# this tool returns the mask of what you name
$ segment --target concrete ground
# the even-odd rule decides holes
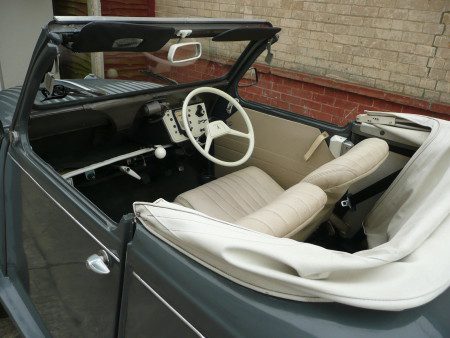
[[[5,338],[12,338],[21,337],[21,335],[16,328],[12,322],[8,317],[4,317],[6,318],[0,318],[0,337]]]

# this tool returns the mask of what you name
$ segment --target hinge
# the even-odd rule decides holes
[[[234,105],[230,102],[229,101],[226,109],[226,111],[230,116],[233,111]],[[235,98],[236,101],[239,102],[239,98]]]
[[[356,121],[360,123],[376,124],[389,125],[395,125],[396,123],[396,118],[392,116],[376,115],[371,115],[370,112],[366,112],[369,114],[361,114],[356,117]]]
[[[9,132],[9,138],[10,144],[16,144],[19,139],[19,133],[17,131],[11,130]]]

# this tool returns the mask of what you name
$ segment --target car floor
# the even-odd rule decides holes
[[[83,182],[79,185],[76,185],[77,189],[113,220],[118,222],[123,215],[133,212],[132,206],[135,201],[153,202],[161,197],[168,201],[172,201],[182,192],[195,188],[201,184],[199,169],[194,165],[188,162],[184,162],[173,165],[163,166],[159,168],[151,170],[144,170],[136,171],[142,176],[142,180],[138,180],[132,177],[119,172],[110,177],[104,178],[89,182]]]

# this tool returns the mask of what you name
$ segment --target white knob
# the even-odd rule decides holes
[[[165,148],[161,146],[157,146],[154,152],[156,158],[161,159],[165,158],[166,156],[166,152]]]

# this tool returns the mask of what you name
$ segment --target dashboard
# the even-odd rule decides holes
[[[135,159],[140,160],[154,153],[156,158],[165,158],[166,149],[168,153],[173,145],[182,145],[189,140],[185,132],[181,108],[185,98],[185,92],[180,92],[169,95],[156,97],[152,95],[145,95],[82,105],[74,107],[61,108],[49,110],[34,110],[29,121],[29,130],[30,142],[34,151],[61,173],[65,179],[70,180],[74,177],[88,173],[94,173],[97,169],[107,166],[118,166],[117,163],[131,163]],[[194,97],[191,103],[187,108],[187,118],[192,135],[196,138],[202,137],[208,124],[207,106],[210,110],[214,102],[208,95]]]
[[[188,138],[185,133],[185,126],[183,122],[182,115],[182,109],[181,108],[177,109],[167,109],[163,116],[163,121],[166,128],[168,132],[172,142],[177,143],[183,142],[189,139]],[[189,105],[187,109],[189,127],[194,137],[199,137],[205,133],[205,127],[208,123],[208,118],[205,105],[203,102]]]
[[[73,139],[73,144],[81,147],[82,143],[90,141],[87,134],[91,133],[94,141],[107,142],[108,137],[127,135],[130,142],[146,147],[171,143],[180,145],[188,140],[182,119],[181,108],[186,96],[185,90],[167,95],[157,96],[148,94],[118,99],[86,104],[74,107],[60,108],[49,110],[34,110],[29,120],[29,131],[30,139],[58,145],[55,139],[68,138]],[[208,110],[214,106],[216,99],[207,94],[193,98],[188,108],[189,127],[194,137],[198,138],[204,134],[209,118]]]

